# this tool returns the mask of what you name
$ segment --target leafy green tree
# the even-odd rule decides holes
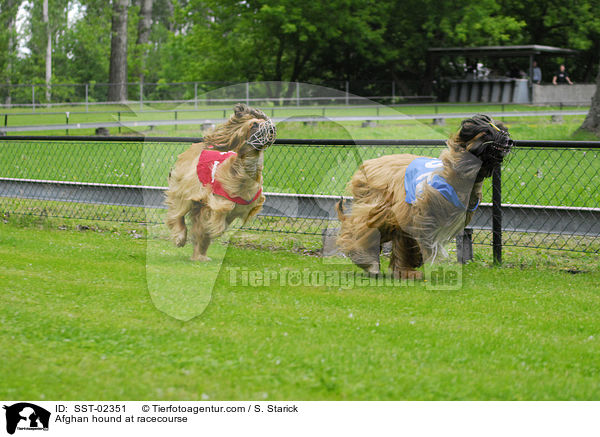
[[[388,80],[392,78],[420,80],[426,68],[426,52],[429,47],[436,46],[499,44],[518,40],[524,21],[504,14],[497,0],[466,1],[459,5],[429,0],[383,1],[335,0],[327,2],[300,3],[289,0],[239,2],[234,0],[220,1],[193,0],[188,3],[186,11],[191,23],[188,33],[180,38],[181,44],[189,55],[188,70],[184,73],[187,80],[199,80],[206,79],[231,81],[260,80],[325,82],[335,80]]]
[[[525,23],[522,34],[522,41],[527,44],[538,44],[570,48],[580,50],[579,56],[564,58],[544,58],[537,60],[543,71],[548,71],[549,78],[560,63],[566,62],[572,79],[577,81],[590,82],[594,80],[596,68],[600,61],[600,0],[578,0],[567,2],[559,0],[500,0],[501,5],[506,14],[516,17]]]
[[[27,76],[30,83],[46,83],[45,101],[49,102],[51,97],[49,85],[57,82],[57,76],[53,65],[60,65],[66,63],[66,54],[64,48],[64,37],[67,27],[67,18],[69,7],[69,0],[56,0],[49,2],[45,0],[31,0],[25,4],[25,10],[28,15],[24,32],[29,36],[26,47],[29,51],[29,56],[19,62],[20,67]]]
[[[111,25],[112,9],[109,2],[98,0],[81,0],[81,17],[71,25],[65,35],[65,48],[70,61],[62,65],[61,76],[75,83],[108,83],[108,76],[110,53],[111,34],[107,31]]]
[[[227,1],[190,1],[186,9],[192,24],[184,43],[191,56],[187,80],[194,80],[209,77],[215,80],[251,80],[296,81],[309,80],[325,73],[320,64],[325,53],[332,53],[329,48],[332,44],[348,42],[348,46],[356,44],[355,50],[363,50],[366,45],[376,49],[382,42],[380,26],[371,26],[366,22],[367,17],[373,15],[372,10],[378,7],[376,1],[340,0],[300,3],[289,0],[277,0],[273,1],[253,0],[247,2]]]
[[[156,82],[207,81],[243,82],[247,81],[310,82],[342,87],[343,81],[359,82],[398,81],[398,93],[412,92],[423,82],[427,68],[427,49],[433,47],[523,44],[543,44],[579,49],[579,56],[567,59],[543,58],[537,61],[548,75],[558,63],[566,61],[572,77],[577,81],[590,81],[595,77],[600,57],[600,0],[577,0],[568,3],[557,0],[467,0],[457,3],[432,0],[333,0],[326,2],[298,2],[284,0],[129,0],[127,23],[120,32],[126,37],[126,82]],[[52,83],[107,83],[110,71],[112,9],[123,0],[48,0],[52,50]],[[49,41],[43,23],[42,7],[44,0],[1,0],[0,19],[4,25],[0,32],[0,83],[43,83],[45,79],[45,50]],[[26,50],[17,56],[14,17],[20,4],[26,5],[29,20],[20,39]],[[476,60],[444,59],[438,72],[439,76],[460,74],[463,64]],[[503,73],[514,60],[487,60],[488,65]],[[106,87],[95,86],[90,90],[92,98],[106,100]],[[271,90],[278,95],[291,95],[295,88]],[[382,92],[365,88],[357,93],[362,94]],[[519,68],[526,69],[525,60]]]

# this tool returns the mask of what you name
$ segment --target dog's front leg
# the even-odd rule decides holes
[[[166,223],[170,231],[172,239],[177,247],[181,247],[185,245],[187,237],[187,230],[185,222],[185,216],[192,207],[192,202],[179,198],[169,191],[167,194],[167,198],[166,202],[168,206],[168,210],[167,214]]]
[[[371,275],[376,275],[380,274],[381,235],[378,229],[369,229],[358,241],[355,249],[349,251],[347,254],[354,263]]]
[[[390,269],[394,278],[399,279],[423,279],[423,273],[414,269],[422,265],[423,259],[418,243],[406,233],[401,230],[397,230],[392,237],[392,251],[390,261]]]

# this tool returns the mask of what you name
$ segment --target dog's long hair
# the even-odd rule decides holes
[[[342,226],[336,243],[356,264],[372,274],[378,274],[380,270],[379,258],[381,245],[385,242],[392,240],[392,251],[390,265],[393,275],[399,278],[421,278],[421,273],[414,270],[426,261],[433,261],[438,255],[445,254],[444,245],[469,223],[482,195],[482,186],[484,179],[490,176],[495,165],[499,164],[510,150],[512,143],[504,126],[494,123],[487,115],[477,115],[462,122],[460,130],[447,141],[447,148],[439,155],[443,165],[436,173],[451,186],[466,209],[458,208],[446,199],[437,189],[426,183],[421,186],[422,190],[413,204],[407,203],[404,183],[406,170],[410,163],[420,156],[407,154],[389,155],[364,162],[348,184],[348,189],[353,195],[352,212],[345,213],[343,202],[338,202],[337,211]]]
[[[232,151],[238,154],[226,160],[216,169],[215,178],[230,196],[251,199],[262,187],[263,150],[272,144],[274,137],[274,126],[272,140],[262,146],[248,143],[249,138],[261,130],[263,124],[273,124],[262,111],[238,103],[234,108],[234,113],[227,122],[217,127],[205,135],[201,143],[192,144],[189,149],[179,155],[176,163],[169,175],[169,187],[166,193],[166,203],[168,207],[166,223],[177,246],[184,246],[187,239],[187,229],[184,216],[189,213],[192,222],[191,231],[194,237],[194,253],[191,259],[202,261],[207,260],[206,251],[212,239],[220,236],[234,219],[239,218],[245,222],[260,211],[265,200],[263,194],[248,204],[240,204],[213,193],[212,186],[200,183],[197,172],[197,166],[201,152],[208,149],[223,152]]]

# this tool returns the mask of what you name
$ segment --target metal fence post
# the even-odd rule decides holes
[[[177,129],[177,122],[178,118],[177,111],[174,111],[174,121],[175,119],[174,127],[175,132]]]
[[[245,95],[246,105],[249,105],[249,84],[247,81],[245,84]]]
[[[35,87],[36,86],[32,85],[32,111],[35,112]]]
[[[470,228],[466,228],[456,236],[457,257],[457,261],[462,264],[466,264],[473,259],[473,247],[472,238],[473,230]]]
[[[143,110],[143,84],[144,83],[140,82],[139,86],[139,90],[140,98],[139,96],[140,102],[140,110]]]
[[[501,265],[502,263],[502,222],[501,199],[501,165],[499,164],[494,167],[492,175],[492,234],[493,256],[493,260],[494,264]]]
[[[198,109],[198,82],[195,82],[194,85],[194,108],[197,109]]]
[[[4,127],[7,127],[8,123],[8,114],[6,114],[8,113],[4,114]]]
[[[86,112],[89,112],[89,106],[88,108],[89,98],[88,100],[89,92],[89,84],[85,84],[85,102]]]
[[[396,99],[396,92],[395,85],[395,81],[392,81],[392,104],[394,104]]]
[[[345,105],[348,106],[349,104],[349,81],[346,81],[345,84]]]
[[[299,106],[300,104],[300,91],[299,89],[300,85],[297,81],[296,83],[296,106]]]
[[[66,135],[69,135],[69,131],[68,127],[69,123],[69,118],[70,114],[67,110],[67,112],[65,112],[66,118],[66,124],[67,126],[66,131]]]

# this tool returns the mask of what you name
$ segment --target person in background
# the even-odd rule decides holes
[[[570,85],[574,84],[573,83],[570,79],[568,73],[565,68],[565,64],[561,64],[559,70],[554,76],[552,82],[554,85],[567,83]]]
[[[540,84],[542,80],[542,74],[541,70],[536,61],[533,61],[533,71],[532,82],[535,84]]]

